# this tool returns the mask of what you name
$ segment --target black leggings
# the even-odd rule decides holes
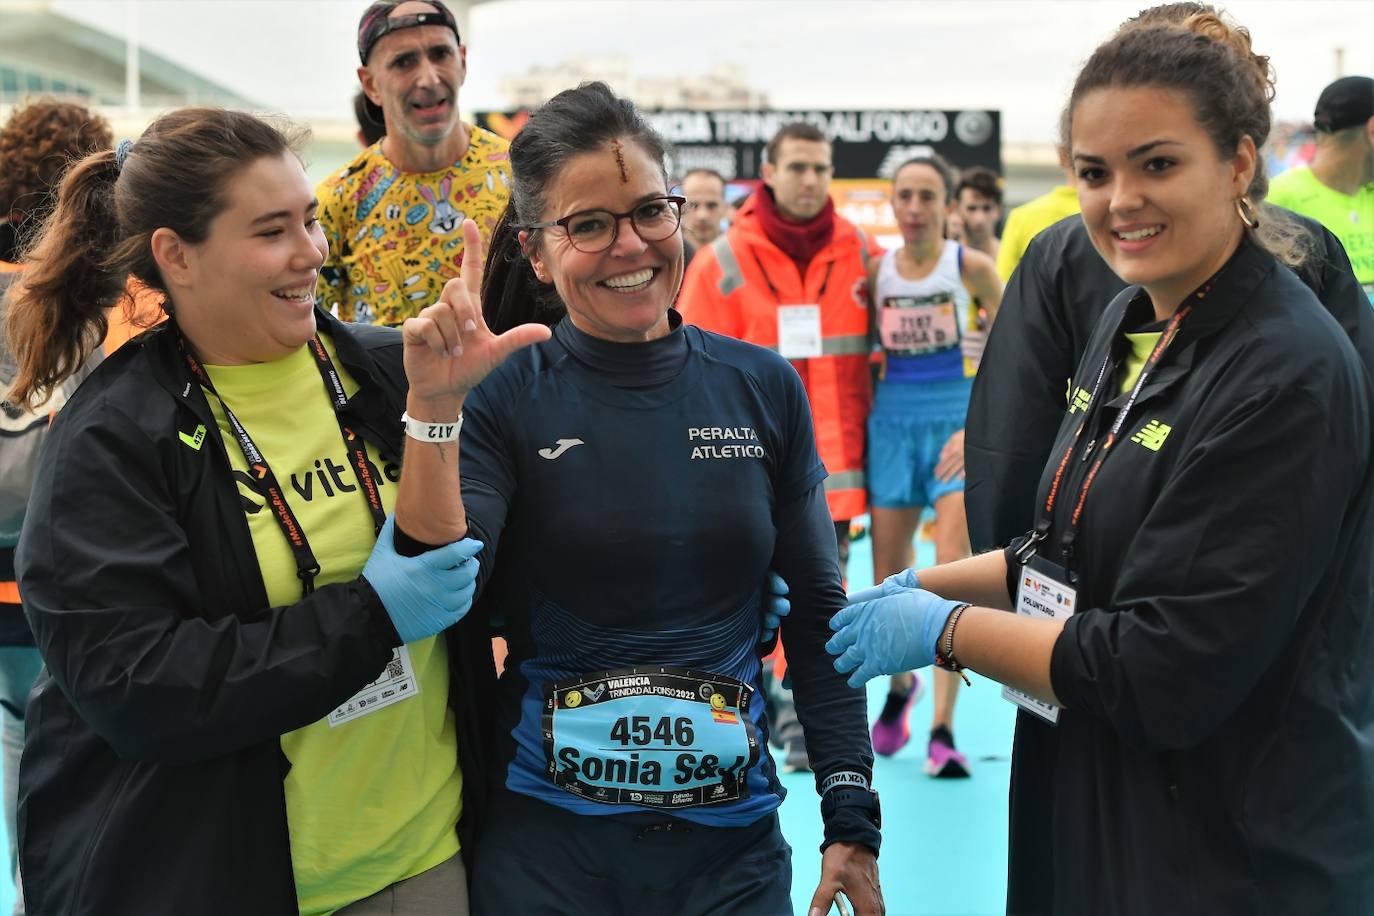
[[[791,913],[791,849],[782,836],[776,812],[745,828],[707,827],[653,813],[586,817],[530,798],[503,791],[496,794],[477,845],[471,884],[472,916],[604,916],[670,913],[679,916],[780,916]]]

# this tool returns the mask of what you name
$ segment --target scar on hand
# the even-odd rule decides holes
[[[620,173],[622,184],[628,183],[629,178],[626,164],[623,153],[623,148],[621,143],[618,139],[612,140],[613,153]]]

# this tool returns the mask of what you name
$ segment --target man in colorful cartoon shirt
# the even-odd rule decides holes
[[[386,135],[318,187],[319,217],[329,242],[329,255],[320,273],[316,300],[345,320],[397,325],[437,299],[446,281],[461,274],[464,254],[462,222],[473,219],[486,241],[510,198],[509,144],[496,135],[460,120],[457,94],[466,77],[466,52],[452,14],[442,3],[419,0],[378,0],[363,13],[358,28],[359,78],[373,119],[385,123]]]

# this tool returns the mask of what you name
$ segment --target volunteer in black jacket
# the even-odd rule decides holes
[[[1030,245],[1009,282],[973,386],[965,432],[966,504],[970,541],[975,552],[1003,546],[1033,525],[1035,493],[1067,404],[1067,382],[1084,353],[1093,329],[1107,306],[1126,285],[1096,252],[1080,215],[1075,213],[1040,233]],[[1283,214],[1311,234],[1314,246],[1307,259],[1292,268],[1346,332],[1365,366],[1374,372],[1374,314],[1338,239],[1318,222],[1288,211]]]
[[[1037,527],[1006,550],[887,580],[836,616],[831,650],[855,683],[920,663],[973,668],[1008,685],[1019,706],[1012,784],[1009,913],[1369,913],[1374,894],[1374,632],[1368,613],[1371,602],[1371,394],[1369,377],[1346,333],[1281,261],[1300,263],[1308,238],[1276,210],[1255,204],[1266,184],[1257,150],[1269,135],[1270,70],[1243,33],[1209,14],[1121,34],[1099,48],[1079,75],[1070,102],[1069,139],[1087,233],[1110,267],[1132,285],[1108,307],[1071,382],[1073,393],[1037,495]]]
[[[1095,250],[1079,213],[1075,213],[1041,232],[1030,245],[1009,282],[974,383],[968,411],[965,444],[967,517],[971,546],[977,552],[1004,546],[1033,525],[1035,495],[1042,469],[1049,458],[1056,430],[1067,406],[1067,382],[1084,353],[1089,337],[1107,305],[1127,286]],[[1312,250],[1302,262],[1291,266],[1346,331],[1366,367],[1374,369],[1374,315],[1339,240],[1319,222],[1286,210],[1283,216],[1300,224],[1313,238]],[[1216,13],[1210,5],[1187,2],[1151,7],[1123,23],[1122,30],[1181,21],[1196,13]]]
[[[31,914],[467,912],[463,854],[481,795],[476,697],[491,687],[491,657],[485,633],[456,625],[471,605],[480,543],[459,539],[456,421],[460,394],[474,383],[448,354],[468,348],[465,366],[495,364],[508,348],[548,336],[542,327],[514,331],[501,340],[458,333],[476,313],[477,273],[397,331],[348,328],[313,307],[313,289],[326,250],[307,177],[284,134],[247,114],[204,109],[166,114],[135,143],[86,157],[69,171],[7,316],[8,338],[21,359],[14,397],[35,402],[81,363],[129,275],[166,294],[170,322],[125,346],[80,388],[53,426],[32,495],[17,561],[24,606],[46,665],[29,705],[30,731],[20,773],[20,852]],[[412,438],[400,470],[403,411]]]

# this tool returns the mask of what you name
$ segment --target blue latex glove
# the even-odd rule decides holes
[[[764,587],[763,602],[764,611],[762,621],[763,630],[759,643],[768,643],[780,625],[781,619],[789,614],[791,609],[790,601],[785,597],[789,592],[788,584],[775,572],[770,571]]]
[[[937,644],[951,613],[962,604],[916,588],[849,605],[831,618],[830,625],[835,634],[826,645],[826,650],[837,657],[833,667],[841,673],[854,672],[847,681],[851,687],[859,687],[879,674],[898,674],[933,664]]]
[[[362,573],[382,601],[403,643],[412,643],[439,633],[460,621],[471,608],[479,565],[475,555],[485,546],[480,541],[466,539],[431,550],[414,557],[402,556],[396,552],[394,541],[395,517],[388,517]]]
[[[921,588],[915,568],[909,568],[901,572],[890,576],[877,585],[856,592],[847,596],[847,604],[850,605],[911,590]]]

